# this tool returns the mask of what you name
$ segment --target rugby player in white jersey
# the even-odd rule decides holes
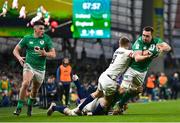
[[[112,60],[110,66],[105,70],[107,71],[103,72],[99,78],[98,89],[88,97],[86,98],[84,102],[83,102],[76,108],[72,110],[64,106],[56,106],[55,102],[54,104],[53,102],[48,110],[47,114],[50,115],[55,111],[58,111],[64,114],[69,115],[73,115],[82,114],[82,112],[86,114],[88,112],[92,112],[93,115],[99,115],[106,114],[108,110],[107,110],[113,100],[113,96],[117,90],[118,86],[116,79],[119,75],[122,75],[127,68],[131,59],[134,55],[132,50],[129,50],[130,46],[130,42],[127,38],[123,37],[119,40],[119,48],[114,52]],[[139,56],[134,59],[137,61],[141,61],[151,56],[149,55],[145,55],[147,56]]]
[[[133,58],[138,62],[150,57],[151,55],[152,54],[142,55],[136,55],[136,57],[134,57],[134,54],[132,50],[129,50],[130,46],[130,42],[128,38],[122,37],[119,41],[119,48],[114,52],[113,57],[111,63],[107,69],[100,75],[98,82],[98,87],[96,91],[87,97],[83,103],[75,110],[74,110],[76,114],[81,114],[82,111],[85,106],[96,98],[98,98],[103,97],[101,101],[97,107],[94,112],[97,115],[106,114],[113,100],[114,95],[117,90],[118,85],[116,80],[118,76],[123,74],[126,70],[130,62],[131,58]]]
[[[66,106],[60,105],[56,105],[56,103],[52,102],[50,106],[47,111],[47,116],[50,116],[54,113],[52,112],[56,112],[56,111],[69,116],[77,116],[77,114],[73,112],[78,109],[75,109],[77,108],[71,110],[71,109]],[[101,102],[102,102],[103,97],[99,98],[97,98],[93,100],[93,101],[89,103],[84,107],[82,111],[82,115],[96,115],[94,111],[95,111],[95,110],[99,104]],[[76,74],[72,76],[73,81],[77,88],[77,92],[79,90],[83,90],[82,86],[80,86],[81,84],[78,79],[78,77]],[[77,93],[81,103],[80,104],[84,101],[85,97],[84,97],[83,93],[79,92],[80,93]]]

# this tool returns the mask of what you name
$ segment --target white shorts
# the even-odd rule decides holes
[[[108,77],[106,73],[102,73],[99,78],[98,83],[98,90],[103,91],[104,95],[107,96],[113,95],[116,91],[117,89],[117,82],[109,77]]]
[[[33,80],[35,80],[39,83],[42,84],[44,80],[45,75],[45,71],[41,71],[33,68],[29,65],[31,64],[25,63],[23,69],[23,73],[26,71],[31,71],[32,72],[34,76],[33,75]]]
[[[143,72],[140,72],[135,70],[130,67],[129,67],[125,73],[124,72],[123,79],[121,85],[121,87],[127,89],[127,90],[132,89],[137,87],[142,86],[142,85],[144,82],[144,80],[146,76],[147,71]]]

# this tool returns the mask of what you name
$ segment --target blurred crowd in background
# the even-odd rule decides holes
[[[167,75],[163,72],[154,73],[152,72],[147,75],[144,85],[144,91],[142,94],[135,98],[130,101],[134,102],[138,102],[137,101],[141,102],[158,101],[163,101],[173,99],[178,99],[179,97],[178,95],[180,91],[180,77],[179,72],[174,72],[170,74]],[[18,95],[21,84],[22,78],[21,67],[15,63],[14,62],[14,66],[9,64],[1,63],[2,68],[1,66],[0,73],[0,105],[1,107],[6,106],[15,106],[17,103],[18,99]],[[98,78],[101,73],[105,70],[107,66],[109,61],[104,60],[103,56],[99,57],[101,58],[95,60],[93,59],[87,59],[89,58],[79,60],[76,64],[71,63],[73,74],[77,74],[79,78],[81,85],[85,88],[84,93],[89,94],[95,91],[97,87]],[[52,101],[54,102],[60,103],[60,102],[65,105],[69,105],[73,103],[75,104],[78,99],[76,87],[73,81],[71,82],[70,87],[69,94],[70,92],[69,100],[68,104],[65,104],[65,101],[64,96],[61,100],[60,96],[60,92],[59,94],[56,78],[56,70],[60,64],[62,60],[59,60],[57,65],[55,62],[55,69],[49,69],[52,71],[47,70],[46,77],[45,81],[43,85],[43,89],[40,89],[39,95],[37,99],[36,105],[42,106],[43,97],[44,98],[46,98],[47,104],[46,108]],[[29,93],[29,91],[28,90],[26,96],[28,97]],[[32,88],[30,86],[29,90]],[[52,63],[51,66],[53,66]],[[44,91],[45,88],[45,93]]]

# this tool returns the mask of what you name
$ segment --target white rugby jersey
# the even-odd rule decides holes
[[[121,47],[120,47],[114,52],[112,60],[109,66],[106,70],[105,72],[106,74],[116,76],[116,77],[120,74],[124,73],[128,66],[132,57],[133,57],[133,51],[131,50],[126,49]]]

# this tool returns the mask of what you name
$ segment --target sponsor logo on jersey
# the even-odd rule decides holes
[[[33,41],[29,41],[29,44],[33,44]]]

